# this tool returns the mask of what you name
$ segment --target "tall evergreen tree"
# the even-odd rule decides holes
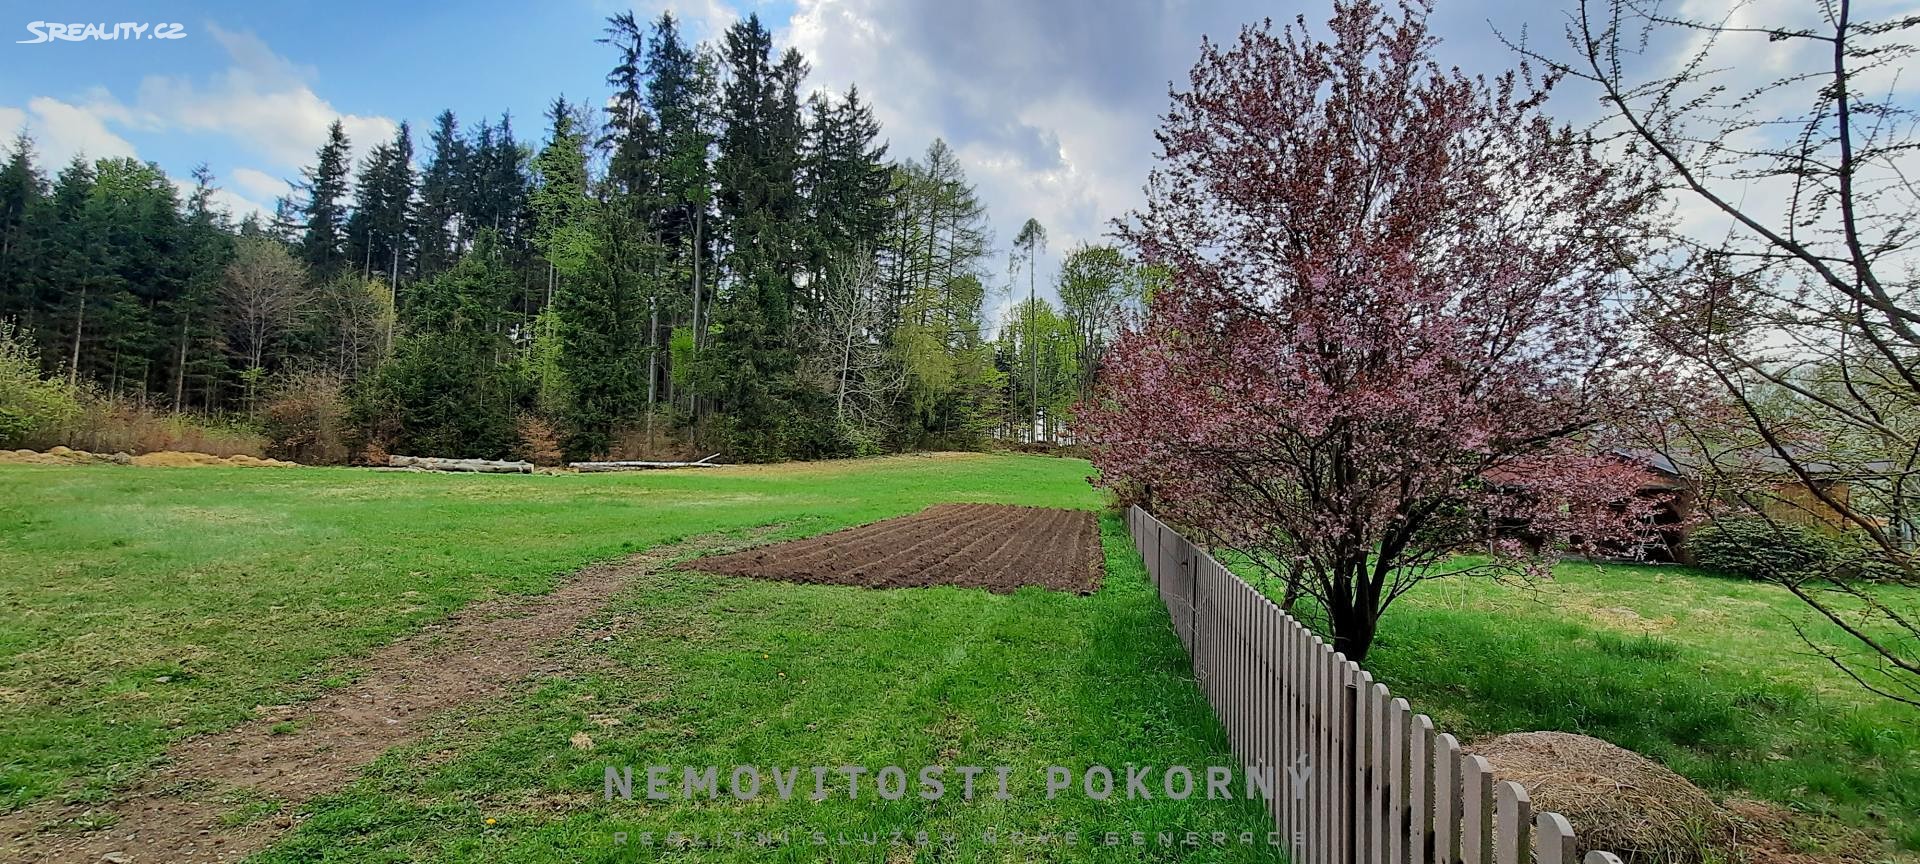
[[[455,115],[449,110],[438,114],[430,138],[432,156],[422,175],[420,185],[420,202],[417,212],[417,252],[416,277],[424,279],[444,271],[457,259],[461,211],[464,194],[462,182],[468,171],[467,165],[471,158],[471,148],[461,132]]]
[[[315,164],[303,171],[303,181],[300,187],[305,196],[302,212],[305,229],[301,245],[303,259],[315,274],[324,277],[338,273],[346,265],[346,206],[351,156],[349,143],[341,121],[335,120],[329,127],[327,140],[317,152]]]
[[[745,457],[764,459],[807,454],[807,448],[824,439],[824,408],[805,405],[793,379],[795,356],[792,331],[796,276],[803,260],[800,245],[804,209],[797,184],[803,126],[798,90],[808,68],[797,52],[790,50],[774,63],[771,36],[754,14],[727,29],[723,57],[732,75],[722,89],[721,116],[724,123],[716,166],[719,212],[727,237],[730,287],[718,300],[718,333],[708,365],[730,417],[732,446]]]
[[[220,332],[217,301],[225,269],[233,254],[233,240],[228,214],[214,206],[212,197],[216,189],[211,171],[203,164],[192,173],[196,183],[186,202],[181,249],[184,271],[182,289],[168,309],[168,332],[173,342],[171,402],[179,410],[189,406],[189,385],[199,383],[201,406],[217,407],[217,394],[227,367],[217,349]]]
[[[39,312],[32,269],[40,254],[39,234],[43,227],[44,208],[48,193],[47,181],[34,164],[33,140],[23,130],[15,137],[4,166],[0,166],[0,318],[14,319],[32,330],[38,322]]]
[[[809,286],[824,284],[827,262],[855,256],[856,251],[874,247],[891,219],[891,172],[885,161],[887,145],[879,140],[880,129],[869,105],[861,103],[857,87],[851,87],[839,103],[823,95],[812,100],[812,115],[805,139],[805,161],[802,178],[807,204]]]
[[[409,124],[401,123],[393,140],[376,146],[365,161],[355,183],[353,212],[346,225],[348,266],[364,278],[385,273],[391,280],[392,272],[407,263],[411,245],[413,197],[415,190],[411,133]]]

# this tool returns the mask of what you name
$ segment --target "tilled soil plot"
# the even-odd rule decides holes
[[[1025,585],[1087,594],[1098,587],[1103,569],[1095,514],[1083,511],[982,504],[942,504],[914,514],[805,539],[761,547],[727,555],[699,559],[683,564],[684,569],[786,581],[882,588],[960,586],[1008,594]]]

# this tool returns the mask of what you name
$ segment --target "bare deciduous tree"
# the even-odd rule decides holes
[[[1723,411],[1676,411],[1671,446],[1698,466],[1718,498],[1781,528],[1788,522],[1824,522],[1854,539],[1826,565],[1767,574],[1850,637],[1840,641],[1802,633],[1836,668],[1881,695],[1920,706],[1920,621],[1887,593],[1865,588],[1854,578],[1863,570],[1917,585],[1911,558],[1920,449],[1920,310],[1914,303],[1916,262],[1910,247],[1920,208],[1915,112],[1901,92],[1903,65],[1915,52],[1905,41],[1920,15],[1864,21],[1847,0],[1822,0],[1787,10],[1734,1],[1722,17],[1693,17],[1649,0],[1582,0],[1568,29],[1572,59],[1522,51],[1597,89],[1609,111],[1599,125],[1629,158],[1646,159],[1660,169],[1681,205],[1669,255],[1641,266],[1653,338],[1690,364]],[[1789,16],[1803,8],[1807,20],[1761,20],[1761,13]]]
[[[265,238],[242,238],[236,243],[235,256],[220,285],[219,296],[228,324],[230,346],[247,359],[249,369],[261,369],[266,346],[284,332],[312,299],[304,266],[292,257],[281,243]]]
[[[817,350],[812,364],[834,393],[835,421],[844,433],[859,437],[868,436],[885,424],[885,411],[906,387],[903,369],[881,340],[891,325],[885,292],[872,255],[856,254],[829,263],[820,296],[820,313],[813,342]]]

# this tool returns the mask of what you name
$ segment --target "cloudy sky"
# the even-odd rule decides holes
[[[0,101],[0,135],[28,127],[48,165],[74,156],[133,155],[156,162],[178,179],[204,161],[217,174],[230,209],[267,208],[311,157],[333,118],[342,117],[358,149],[387,136],[402,119],[420,128],[446,107],[468,122],[510,111],[524,138],[539,133],[543,107],[557,94],[598,103],[612,53],[594,42],[607,15],[624,7],[608,0],[426,4],[354,2],[86,3],[14,1],[0,19]],[[895,156],[918,154],[937,136],[953,145],[985,199],[1002,247],[1027,217],[1039,218],[1052,235],[1046,274],[1061,251],[1106,233],[1109,221],[1136,204],[1153,155],[1152,133],[1171,81],[1183,81],[1203,35],[1225,40],[1259,17],[1326,19],[1330,0],[1196,2],[1192,0],[778,0],[638,0],[631,8],[646,16],[671,7],[695,39],[715,34],[738,16],[755,13],[813,64],[812,87],[840,90],[853,83],[874,103]],[[1557,1],[1438,0],[1434,21],[1441,61],[1491,75],[1516,62],[1495,37],[1496,29],[1557,49],[1566,12]],[[180,23],[186,36],[172,40],[27,43],[30,21],[80,21]],[[1592,115],[1595,103],[1587,92],[1556,96],[1556,111],[1572,120]]]

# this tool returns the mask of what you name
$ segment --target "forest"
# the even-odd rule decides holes
[[[29,133],[15,138],[0,174],[0,355],[14,388],[40,392],[0,427],[0,446],[73,444],[86,421],[156,411],[180,422],[250,430],[273,455],[311,463],[382,462],[388,453],[558,461],[707,450],[737,461],[772,461],[1063,439],[1067,409],[1087,394],[1105,348],[1150,292],[1150,273],[1114,246],[1085,244],[1064,251],[1057,274],[1038,274],[1046,227],[1027,218],[1003,250],[955,152],[937,139],[919,156],[896,157],[861,92],[809,90],[806,58],[780,50],[757,16],[735,22],[716,43],[688,44],[670,13],[645,22],[626,12],[606,21],[610,97],[599,108],[558,96],[546,108],[539,143],[522,138],[509,112],[471,124],[443,111],[419,141],[408,123],[358,161],[339,122],[273,214],[236,217],[212,203],[219,182],[203,165],[181,189],[155,164],[121,158],[38,165]]]

